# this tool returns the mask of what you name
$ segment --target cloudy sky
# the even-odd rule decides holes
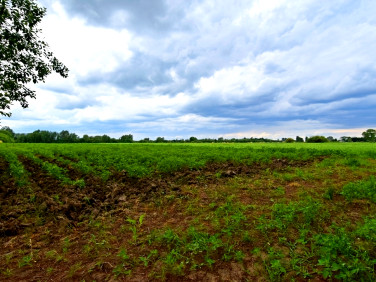
[[[78,134],[106,134],[115,137],[130,133],[137,139],[161,136],[166,138],[213,137],[259,137],[274,138],[317,135],[348,136],[359,136],[366,128],[376,128],[376,0],[335,0],[327,1],[305,0],[124,0],[37,0],[41,5],[47,8],[47,14],[41,25],[43,36],[56,56],[70,69],[69,78],[65,79],[53,74],[44,83],[36,85],[37,99],[31,101],[28,110],[14,104],[12,118],[2,118],[2,125],[8,125],[17,132],[31,132],[38,129],[56,131],[65,129]]]

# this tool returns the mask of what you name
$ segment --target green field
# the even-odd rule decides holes
[[[112,279],[135,281],[155,280],[180,281],[262,281],[321,280],[376,281],[376,145],[372,143],[339,143],[309,144],[305,143],[203,144],[9,144],[0,144],[0,241],[3,247],[0,251],[0,280],[20,280],[36,277],[41,280],[103,281]]]

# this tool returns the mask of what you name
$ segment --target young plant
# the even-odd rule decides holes
[[[142,226],[145,215],[146,214],[142,214],[138,219],[138,220],[133,219],[129,218],[126,219],[126,220],[130,225],[129,229],[132,233],[132,241],[135,245],[137,243],[138,235],[138,229]]]

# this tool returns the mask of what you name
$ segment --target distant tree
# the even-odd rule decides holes
[[[53,143],[57,141],[58,133],[56,132],[47,131],[43,130],[36,130],[38,131],[34,131],[31,135],[32,135],[33,142],[38,143]]]
[[[361,137],[351,137],[353,143],[354,142],[366,142],[365,138]]]
[[[58,135],[57,140],[62,143],[68,143],[69,141],[69,135],[70,135],[69,131],[65,130],[61,131]]]
[[[366,130],[366,131],[362,133],[363,138],[368,142],[375,142],[376,140],[376,130],[374,129],[370,129]]]
[[[133,136],[132,134],[129,134],[121,136],[119,140],[121,141],[119,142],[126,143],[132,143],[133,141]]]
[[[165,140],[164,137],[157,137],[156,140],[157,143],[161,143],[166,141]]]
[[[91,141],[90,137],[86,134],[84,135],[83,136],[80,141],[83,143],[90,143]]]
[[[111,137],[107,135],[103,135],[102,138],[101,142],[104,143],[111,143]]]
[[[323,143],[328,142],[328,139],[326,137],[322,136],[313,136],[308,138],[307,138],[306,142],[311,143]]]
[[[352,142],[352,138],[348,136],[344,136],[340,137],[341,142]]]
[[[287,140],[286,138],[284,142],[287,143],[293,143],[296,141],[292,138],[287,138]]]
[[[189,141],[192,142],[196,142],[199,140],[197,138],[192,136],[192,137],[189,138]]]
[[[91,142],[96,143],[103,143],[102,138],[103,137],[98,135],[96,136],[92,136],[90,137],[91,141]]]
[[[69,131],[67,130],[62,130],[57,136],[57,141],[60,143],[74,143],[79,141],[79,138],[77,134],[73,133],[69,133]]]
[[[298,142],[304,142],[304,139],[302,137],[296,136],[296,137],[295,141]]]
[[[7,112],[13,102],[19,102],[23,108],[28,107],[27,97],[36,98],[35,91],[31,90],[26,86],[30,83],[44,82],[45,79],[53,70],[63,77],[67,77],[68,73],[68,69],[48,50],[48,44],[39,38],[41,30],[37,27],[46,13],[46,9],[39,6],[35,0],[0,0],[0,115],[11,116],[11,112]]]

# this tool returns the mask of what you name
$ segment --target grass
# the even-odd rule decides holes
[[[294,144],[159,144],[108,144],[104,145],[28,144],[0,144],[1,183],[7,188],[1,190],[1,211],[0,241],[4,247],[0,251],[0,280],[24,280],[24,273],[43,279],[88,280],[134,279],[145,280],[178,280],[184,277],[194,280],[210,280],[213,275],[223,280],[254,280],[262,277],[269,281],[316,280],[372,281],[376,279],[376,206],[375,189],[376,157],[374,144]]]

